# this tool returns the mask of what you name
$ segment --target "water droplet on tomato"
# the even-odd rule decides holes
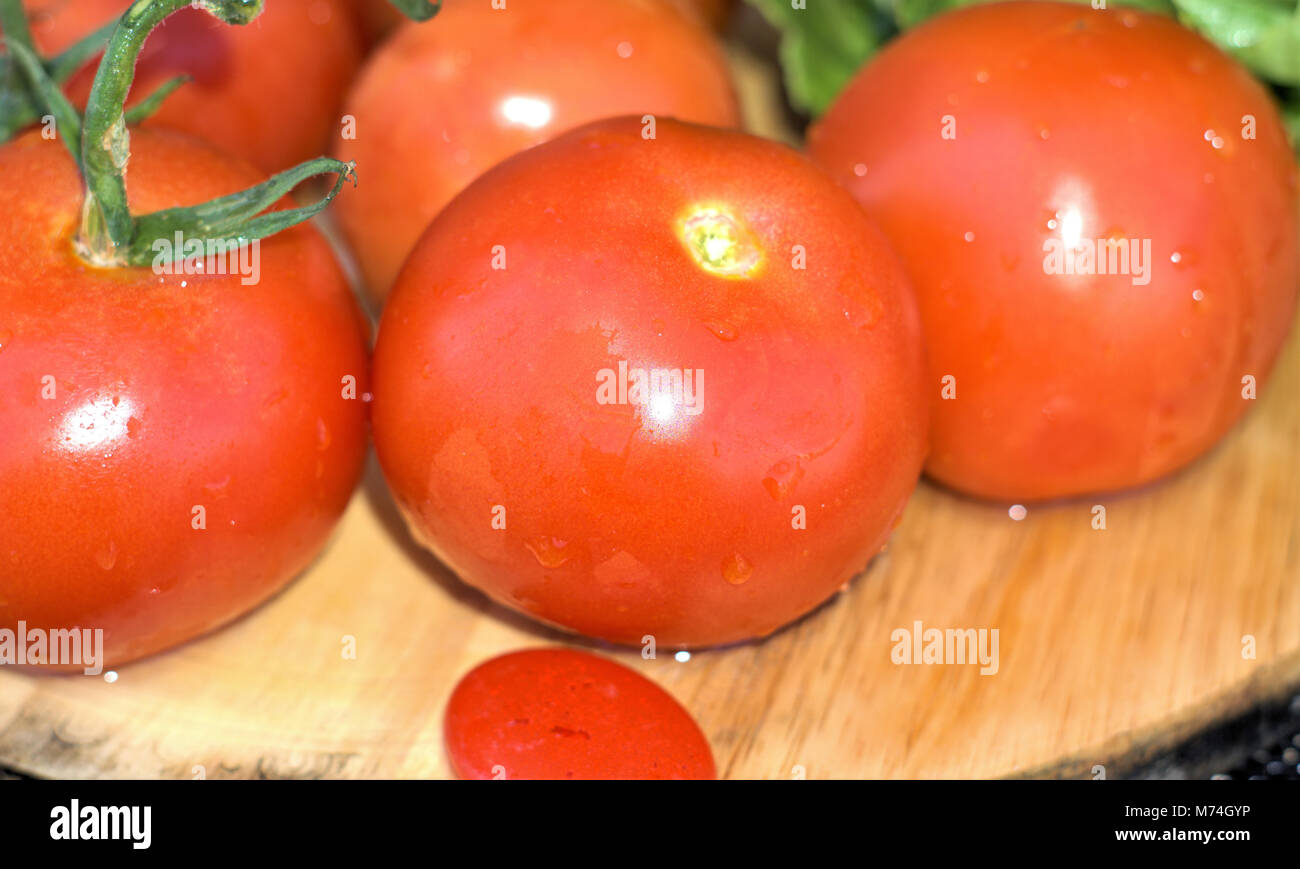
[[[115,542],[109,541],[105,547],[96,553],[96,561],[100,567],[106,571],[112,570],[116,563],[118,552]]]
[[[128,419],[126,425],[127,436],[130,438],[136,437],[140,432],[142,425],[141,421],[136,417],[133,416]]]
[[[742,554],[736,553],[724,559],[722,566],[722,575],[725,581],[733,585],[741,585],[748,581],[753,573],[753,566]]]
[[[1026,518],[1027,510],[1023,505],[1018,504],[1011,506],[1008,512],[1011,519],[1015,521],[1021,521]]]
[[[322,452],[328,449],[332,441],[332,437],[327,425],[323,419],[318,418],[317,425],[317,449]]]
[[[789,496],[802,479],[805,473],[796,456],[780,460],[770,468],[762,482],[765,489],[774,500],[780,501]]]
[[[733,341],[737,339],[738,333],[735,327],[728,323],[721,321],[705,323],[706,328],[716,337],[721,340],[727,342]]]
[[[273,394],[269,395],[263,403],[263,409],[268,410],[287,398],[290,394],[286,389],[281,388],[276,390]]]
[[[555,537],[543,536],[524,543],[539,563],[544,567],[552,569],[560,567],[569,560],[569,554],[565,551],[568,545],[567,541]]]

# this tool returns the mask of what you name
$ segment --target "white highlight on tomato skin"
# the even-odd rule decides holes
[[[101,396],[71,409],[62,419],[60,429],[64,444],[75,449],[96,448],[125,437],[130,433],[129,425],[134,409],[130,399],[124,397],[115,402],[110,396]]]
[[[500,108],[501,114],[508,123],[526,127],[530,129],[539,129],[544,127],[550,122],[553,115],[553,110],[551,104],[545,100],[539,98],[523,96],[511,96],[502,102]]]
[[[676,415],[676,408],[671,394],[660,393],[651,398],[647,407],[648,414],[656,423],[665,424],[672,422]]]
[[[1061,230],[1062,242],[1067,250],[1076,249],[1080,244],[1083,233],[1083,217],[1078,207],[1072,206],[1065,209],[1061,220]]]

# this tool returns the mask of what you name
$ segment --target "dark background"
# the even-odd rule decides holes
[[[1249,779],[1300,780],[1300,692],[1288,701],[1260,706],[1239,718],[1211,728],[1135,771],[1127,778],[1150,779]],[[16,771],[0,766],[0,780],[30,778]]]

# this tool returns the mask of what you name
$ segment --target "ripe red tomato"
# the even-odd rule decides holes
[[[445,717],[445,742],[454,772],[461,779],[554,780],[558,779],[613,780],[716,779],[716,770],[708,741],[687,711],[670,695],[642,675],[607,659],[567,648],[525,650],[500,656],[476,667],[460,681],[449,700]]]
[[[617,114],[648,113],[719,125],[735,125],[738,111],[724,58],[708,32],[666,3],[629,0],[514,0],[502,11],[485,2],[448,4],[432,21],[404,26],[371,57],[346,102],[345,113],[355,118],[355,138],[342,138],[336,156],[357,163],[360,182],[354,195],[338,201],[335,212],[357,256],[372,298],[381,302],[422,230],[447,202],[477,176],[501,159],[585,122]]]
[[[916,287],[930,350],[932,422],[929,474],[956,488],[993,499],[1044,499],[1135,486],[1182,467],[1214,444],[1249,406],[1242,389],[1267,377],[1291,323],[1297,291],[1297,185],[1294,161],[1272,99],[1240,65],[1171,20],[1130,10],[1099,11],[1073,4],[1030,2],[970,7],[935,19],[898,39],[860,72],[810,134],[810,152],[855,194],[901,252]],[[956,398],[944,399],[945,377]]]
[[[361,61],[361,41],[345,0],[272,0],[253,23],[231,28],[200,9],[183,9],[172,15],[146,42],[137,68],[131,103],[177,75],[188,74],[194,79],[170,95],[145,126],[165,126],[191,133],[271,173],[325,153],[339,125],[339,104]],[[124,12],[132,0],[25,0],[36,44],[44,54],[56,53]],[[94,62],[68,82],[67,91],[76,104],[83,106],[94,76]]]
[[[917,479],[924,451],[924,360],[914,302],[896,257],[850,197],[788,147],[738,133],[660,119],[653,141],[633,117],[594,123],[501,163],[455,199],[431,225],[402,272],[381,322],[375,357],[374,437],[385,474],[413,532],[464,579],[510,607],[582,633],[632,645],[653,634],[661,645],[708,645],[762,636],[810,610],[859,572],[884,544]],[[657,369],[660,388],[646,388]]]
[[[84,184],[62,144],[31,132],[0,148],[0,169],[10,180],[0,195],[0,414],[0,629],[103,629],[108,667],[167,648],[232,620],[280,589],[318,553],[358,480],[365,446],[366,347],[363,320],[327,243],[313,228],[301,226],[260,242],[259,258],[226,264],[226,274],[156,274],[153,268],[94,269],[74,255],[70,236],[79,220]],[[191,204],[243,189],[260,180],[246,165],[178,133],[144,129],[132,134],[129,195],[135,213]],[[344,397],[347,376],[356,377],[356,401]]]

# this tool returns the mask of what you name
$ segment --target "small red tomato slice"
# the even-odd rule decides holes
[[[453,691],[445,716],[445,742],[454,772],[462,779],[716,779],[716,769],[708,742],[688,712],[660,687],[628,668],[599,656],[567,649],[536,649],[507,654],[483,663],[465,676]]]

